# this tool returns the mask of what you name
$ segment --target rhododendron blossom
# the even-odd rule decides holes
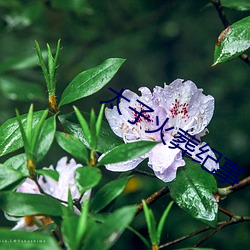
[[[68,198],[68,190],[70,190],[73,199],[79,199],[80,195],[79,191],[78,191],[74,177],[76,169],[82,165],[76,163],[74,159],[72,159],[67,163],[67,157],[64,157],[59,160],[55,169],[52,165],[48,168],[43,168],[45,169],[56,170],[59,174],[58,181],[46,176],[40,176],[38,179],[38,183],[45,193],[63,201],[67,202]],[[21,230],[19,229],[30,231],[38,230],[38,226],[34,223],[34,219],[37,224],[44,225],[48,224],[52,222],[50,218],[43,216],[25,216],[19,220],[16,226],[11,230]],[[28,178],[15,190],[22,193],[41,194],[35,182]],[[85,192],[80,202],[90,197],[90,190]]]
[[[122,115],[119,115],[116,105],[113,109],[105,108],[105,115],[111,127],[115,134],[123,139],[125,143],[141,140],[163,141],[156,146],[148,153],[143,156],[130,161],[113,164],[107,164],[106,169],[113,171],[127,171],[134,168],[146,158],[149,158],[148,165],[154,172],[156,176],[165,182],[170,182],[176,178],[177,168],[185,165],[181,150],[177,148],[173,149],[169,148],[170,142],[177,133],[180,128],[199,139],[204,136],[207,130],[206,128],[212,117],[214,110],[214,98],[210,95],[204,95],[202,89],[198,89],[192,81],[185,81],[181,79],[177,79],[170,84],[163,87],[156,86],[152,92],[146,87],[140,87],[141,97],[129,90],[125,90],[122,95],[131,101],[129,103],[125,98],[121,98],[119,105],[120,110]],[[205,162],[205,167],[209,170],[218,169],[219,165],[214,161],[210,160]],[[138,113],[143,110],[147,109],[141,104],[143,103],[155,111],[142,113],[147,119],[141,116],[138,120]],[[212,150],[207,145],[208,152],[202,155],[204,159],[208,155],[216,159]],[[198,153],[198,147],[205,145],[203,141],[195,150],[192,154],[192,158],[196,159],[195,153]],[[163,124],[164,126],[162,131],[156,131]],[[155,131],[152,133],[148,131]]]

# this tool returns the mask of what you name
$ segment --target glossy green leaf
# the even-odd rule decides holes
[[[63,149],[70,154],[76,159],[83,164],[89,165],[88,164],[88,153],[86,147],[82,142],[72,135],[62,132],[56,132],[56,139],[61,148]]]
[[[246,11],[250,10],[250,1],[248,0],[221,0],[221,3],[223,7],[225,7],[233,9],[240,11]]]
[[[178,171],[176,179],[168,184],[170,190],[170,194],[173,199],[178,205],[181,208],[195,218],[209,225],[209,226],[216,227],[217,223],[218,205],[214,197],[213,198],[213,193],[216,193],[218,190],[216,181],[213,175],[207,172],[201,168],[201,165],[195,162],[190,159],[185,159],[186,163],[186,166],[178,169]]]
[[[129,143],[120,145],[116,147],[109,152],[102,158],[98,164],[99,166],[114,163],[126,161],[134,159],[139,157],[145,154],[151,150],[152,148],[158,144],[158,142],[150,141],[136,141]]]
[[[126,177],[122,177],[108,183],[98,190],[98,191],[94,197],[91,204],[91,207],[94,212],[98,212],[104,208],[108,205],[116,198],[122,193],[128,181],[132,176],[128,176]]]
[[[117,146],[123,144],[123,143],[122,139],[116,136],[110,128],[110,126],[106,123],[108,122],[103,121],[102,124],[100,132],[99,139],[97,145],[97,152],[103,153],[108,151]],[[59,116],[60,123],[61,122],[66,130],[77,138],[85,145],[89,148],[89,145],[83,133],[81,128],[78,123],[77,120],[74,115],[70,114],[66,115]],[[89,114],[85,113],[83,113],[86,118],[89,119]]]
[[[5,165],[0,164],[0,190],[1,190],[10,185],[20,180],[20,181],[26,177],[24,174],[19,171],[16,170]]]
[[[250,16],[244,18],[228,27],[223,31],[222,32],[219,36],[215,46],[214,57],[214,62],[213,66],[219,63],[225,62],[231,59],[236,57],[241,54],[245,51],[250,47]]]
[[[0,93],[7,98],[11,100],[20,101],[26,101],[24,102],[31,101],[38,101],[43,102],[41,101],[46,101],[45,93],[42,87],[38,84],[28,82],[12,77],[1,76],[3,77],[0,77]]]
[[[26,165],[26,157],[25,153],[17,155],[11,157],[4,162],[4,165],[8,166],[10,168],[17,170],[25,175],[29,176],[29,172]]]
[[[12,231],[2,228],[0,228],[0,233],[1,237],[0,241],[0,249],[4,250],[8,249],[13,250],[21,250],[19,249],[25,250],[29,250],[33,249],[40,250],[59,250],[61,249],[56,242],[53,237],[47,234],[38,233],[36,232],[16,231]]]
[[[50,148],[53,142],[55,136],[56,126],[56,117],[54,116],[46,120],[45,121],[42,128],[41,134],[39,138],[39,140],[37,152],[37,160],[38,162],[42,160],[46,155]]]
[[[137,207],[135,206],[127,206],[117,210],[108,216],[108,217],[104,222],[104,223],[93,228],[90,232],[86,240],[86,243],[83,248],[84,250],[95,249],[100,249],[104,250],[108,249],[115,243],[126,228],[131,222],[134,218]]]
[[[1,192],[0,195],[0,208],[5,212],[12,216],[16,216],[35,215],[41,214],[55,216],[62,216],[63,214],[63,210],[67,208],[66,207],[56,200],[48,196],[36,194],[19,193],[11,192]]]
[[[112,58],[106,60],[98,66],[82,72],[75,77],[69,84],[63,92],[59,106],[61,106],[73,102],[77,100],[93,94],[100,90],[103,87],[112,79],[125,60],[120,58]]]
[[[80,167],[82,168],[77,168],[75,175],[75,178],[78,189],[81,194],[82,194],[89,189],[95,187],[100,181],[102,177],[101,170],[95,167]]]
[[[23,143],[21,135],[19,128],[19,125],[16,117],[8,120],[0,126],[0,156],[2,156],[6,154],[14,151],[22,147]],[[44,111],[37,111],[39,112],[34,112],[33,123],[33,127],[37,124],[42,115]],[[20,116],[23,124],[25,124],[27,116],[27,114]]]

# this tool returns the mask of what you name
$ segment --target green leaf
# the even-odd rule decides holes
[[[66,207],[56,200],[48,196],[36,194],[31,194],[11,192],[1,192],[0,195],[0,208],[5,212],[12,216],[38,215],[41,214],[53,216],[62,216],[63,214],[63,210],[67,208]]]
[[[129,226],[126,228],[138,236],[142,241],[149,250],[151,248],[151,244],[149,242],[144,236],[134,229],[131,227]]]
[[[70,188],[68,188],[68,206],[67,206],[70,211],[73,212],[74,212],[74,204],[71,192]]]
[[[40,170],[36,170],[36,172],[37,174],[49,177],[54,180],[57,181],[58,181],[59,177],[59,173],[55,170],[49,169],[38,169]]]
[[[91,135],[90,130],[88,124],[86,120],[79,110],[78,109],[77,107],[73,106],[74,109],[78,120],[81,126],[82,131],[87,142],[90,147],[91,144]]]
[[[231,59],[236,57],[241,54],[245,51],[250,47],[250,16],[244,18],[228,27],[223,31],[222,32],[219,36],[215,46],[214,57],[214,62],[213,66],[219,63],[225,62]]]
[[[116,147],[109,152],[102,158],[98,164],[98,166],[114,163],[126,161],[134,159],[143,155],[150,151],[152,148],[158,144],[158,142],[150,141],[137,141],[129,143],[120,145]]]
[[[142,199],[143,208],[146,221],[148,229],[148,231],[152,245],[155,244],[157,244],[157,240],[156,227],[156,223],[154,215],[151,209],[149,209],[145,201],[143,200]]]
[[[100,111],[97,118],[96,125],[96,137],[97,141],[98,141],[101,129],[103,117],[104,109],[105,105],[103,103],[100,109]]]
[[[65,218],[62,223],[62,230],[64,241],[67,247],[67,249],[77,250],[81,244],[82,239],[85,233],[87,228],[88,208],[88,201],[85,201],[83,204],[82,212],[80,216],[81,217],[75,216],[65,217]]]
[[[103,87],[112,79],[125,60],[120,58],[112,58],[106,60],[98,66],[82,72],[75,77],[69,84],[63,92],[59,106],[62,106],[93,94],[100,90]]]
[[[8,120],[0,126],[0,156],[2,156],[6,154],[14,151],[22,147],[23,143],[21,135],[19,128],[19,125],[16,117]],[[33,119],[33,127],[37,124],[42,115],[44,111],[37,111],[39,112],[34,112]],[[27,118],[27,114],[20,116],[21,120],[22,120],[22,124],[25,124]]]
[[[42,70],[44,75],[45,80],[47,87],[48,91],[52,90],[50,88],[50,80],[49,75],[45,62],[44,57],[42,53],[39,45],[37,41],[35,39],[35,46],[37,54],[38,59]]]
[[[38,122],[37,124],[32,131],[33,133],[31,140],[31,150],[34,155],[36,152],[36,147],[38,146],[39,142],[39,140],[41,137],[42,132],[44,128],[45,120],[48,114],[48,110],[44,110],[44,111],[41,118]],[[49,145],[50,147],[50,143],[48,143]],[[51,118],[54,119],[54,117]],[[53,136],[54,138],[54,135]]]
[[[83,248],[84,250],[95,249],[100,249],[105,250],[110,248],[117,240],[123,232],[128,225],[130,224],[134,217],[137,207],[135,206],[127,206],[116,210],[114,213],[110,214],[103,224],[97,226],[92,229],[89,234],[86,240],[86,243]]]
[[[107,122],[103,121],[102,120],[102,125],[101,127],[100,134],[97,146],[97,152],[103,153],[108,151],[117,146],[123,144],[123,142],[121,138],[117,137],[111,129]],[[71,114],[59,116],[59,119],[63,126],[69,133],[73,135],[77,138],[85,145],[89,148],[89,145],[83,133],[81,128],[77,122],[77,120],[74,115],[74,113],[71,113]],[[85,117],[89,118],[89,114],[85,113],[84,114]]]
[[[106,184],[101,188],[98,191],[94,197],[91,204],[92,209],[94,212],[98,212],[104,208],[109,204],[122,193],[128,181],[132,176],[128,176],[126,177],[120,178],[110,182]]]
[[[96,134],[96,116],[94,110],[95,109],[91,109],[90,118],[90,127],[91,143],[91,148],[94,152],[96,149],[96,145],[97,141]]]
[[[238,1],[232,0],[221,0],[221,3],[223,7],[225,7],[233,9],[240,11],[246,11],[250,10],[250,1],[248,0],[236,0]]]
[[[186,163],[186,166],[178,169],[178,171],[176,179],[168,184],[170,190],[170,194],[173,199],[178,205],[181,208],[188,213],[193,217],[199,220],[212,227],[216,227],[217,223],[218,205],[214,197],[213,198],[213,193],[216,193],[218,190],[216,181],[213,175],[207,172],[201,168],[200,164],[195,162],[190,159],[185,159]]]
[[[88,160],[88,153],[86,148],[84,144],[75,137],[67,133],[61,132],[56,132],[56,139],[61,148],[63,149],[70,154],[76,159],[83,164],[84,164],[88,165],[89,161]]]
[[[75,175],[75,178],[78,189],[81,194],[82,194],[89,189],[95,187],[100,181],[102,177],[100,169],[93,167],[80,167],[82,168],[77,168]]]
[[[10,185],[16,182],[17,181],[24,179],[26,176],[22,173],[21,172],[11,168],[5,165],[0,164],[0,190],[1,190]]]
[[[157,232],[157,244],[160,244],[160,240],[161,238],[162,232],[165,222],[166,219],[172,206],[174,202],[172,200],[168,205],[163,214],[158,225]]]
[[[54,116],[44,121],[44,122],[41,133],[39,139],[37,151],[37,161],[39,162],[45,157],[51,146],[53,142],[55,136],[56,126],[56,117]]]
[[[76,240],[77,244],[77,248],[78,250],[80,245],[82,240],[84,235],[85,235],[88,223],[87,224],[88,220],[89,205],[89,201],[87,200],[85,200],[83,204],[82,211],[82,212],[80,216],[79,221],[77,225]]]
[[[41,250],[59,250],[61,249],[58,245],[54,239],[54,238],[49,235],[44,234],[35,232],[17,231],[11,231],[6,229],[0,228],[1,241],[0,245],[0,249],[23,250],[28,250],[32,249]]]
[[[31,101],[38,101],[42,102],[46,100],[43,89],[40,85],[17,79],[13,77],[2,76],[1,78],[0,76],[0,93],[7,98],[11,100],[20,101],[26,101],[24,102]]]
[[[27,168],[26,161],[27,159],[25,153],[17,155],[16,155],[10,158],[4,162],[4,165],[9,167],[9,168],[17,170],[27,176],[29,175],[29,172]]]
[[[77,227],[79,220],[78,216],[72,216],[68,217],[65,217],[62,223],[62,233],[65,245],[66,245],[67,249],[72,250],[77,250],[77,244],[76,239]]]

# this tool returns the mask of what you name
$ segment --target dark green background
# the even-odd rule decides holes
[[[214,44],[223,27],[214,7],[203,8],[209,1],[153,0],[108,0],[104,1],[92,0],[72,0],[70,6],[63,6],[67,1],[42,1],[37,0],[29,1],[12,0],[8,1],[0,0],[0,63],[11,57],[28,56],[35,53],[33,40],[37,39],[41,47],[45,50],[47,42],[55,48],[58,38],[62,39],[62,48],[59,58],[59,66],[57,74],[57,95],[59,100],[63,90],[72,79],[81,71],[96,66],[107,58],[114,57],[121,57],[127,60],[113,80],[103,89],[98,93],[76,103],[80,110],[89,111],[92,106],[97,110],[100,106],[99,101],[111,99],[112,94],[108,89],[108,85],[118,91],[122,88],[137,91],[140,86],[147,86],[152,90],[155,85],[163,86],[164,82],[169,83],[178,78],[190,79],[200,88],[204,88],[204,93],[215,97],[215,110],[213,118],[208,127],[210,133],[204,138],[208,143],[228,158],[236,162],[247,171],[242,177],[249,175],[249,133],[248,129],[250,120],[249,103],[250,105],[249,66],[237,58],[227,63],[212,68]],[[214,236],[203,245],[220,249],[246,249],[249,245],[249,223],[244,223],[225,229]],[[167,221],[165,233],[161,242],[166,242],[191,232],[203,226],[201,223],[195,221],[178,208],[174,206]],[[154,180],[148,177],[141,177],[141,186],[136,192],[123,196],[118,205],[138,202],[165,184],[158,180]],[[221,202],[221,206],[236,214],[243,215],[249,215],[249,194],[246,189],[232,195],[226,200]],[[30,103],[11,100],[0,92],[0,123],[15,115],[14,109],[18,108],[23,113],[27,112]],[[40,68],[36,67],[31,69],[10,71],[3,75],[42,85],[45,93],[45,86]],[[144,249],[136,237],[127,232],[112,249]],[[54,163],[65,154],[55,143],[41,167]],[[250,12],[239,12],[226,9],[226,13],[232,23],[248,15]],[[158,201],[152,208],[159,217],[170,199],[165,197]],[[135,219],[135,227],[146,233],[145,223],[142,214]],[[200,238],[196,238],[172,248],[191,246]],[[45,103],[35,102],[35,110],[47,107]],[[73,108],[69,105],[62,108],[62,113],[71,112]],[[113,178],[118,175],[104,171],[107,178]],[[5,226],[6,219],[1,218]],[[226,219],[223,215],[219,219]]]

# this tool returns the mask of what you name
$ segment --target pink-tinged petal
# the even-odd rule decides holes
[[[68,190],[70,189],[72,196],[73,199],[79,198],[80,194],[77,188],[76,183],[74,177],[76,169],[82,165],[76,163],[74,159],[70,159],[69,163],[67,157],[62,157],[58,162],[56,168],[59,174],[59,178],[58,181],[56,181],[48,177],[44,177],[40,179],[39,180],[39,184],[41,185],[45,192],[51,195],[56,198],[66,201],[67,201],[68,197]]]
[[[111,171],[118,172],[129,171],[137,167],[137,165],[138,165],[146,158],[144,157],[140,157],[138,158],[124,162],[115,163],[113,164],[109,164],[105,165],[106,169],[110,170]]]
[[[207,126],[211,119],[214,111],[214,99],[212,96],[203,94],[203,89],[198,89],[195,84],[191,81],[185,81],[181,79],[176,79],[178,80],[173,81],[170,85],[163,88],[158,87],[154,89],[154,97],[158,98],[159,95],[165,97],[160,100],[159,104],[163,105],[166,109],[170,118],[169,122],[171,125],[176,127],[176,129],[181,128],[184,130],[190,130],[190,134],[197,134],[201,132]]]
[[[207,132],[208,134],[209,132],[207,128],[204,129],[204,130],[199,133],[195,135],[195,138],[201,141],[201,137],[205,136]]]
[[[194,153],[193,151],[192,157],[194,160],[201,161],[201,163],[205,160],[208,155],[214,159],[218,159],[217,158],[211,148],[208,146],[205,147],[204,150],[208,149],[209,151],[200,155],[200,158],[201,156],[203,160],[201,160],[195,156],[197,154],[202,152],[198,149],[206,144],[205,142],[204,142],[199,145],[199,148],[197,147],[196,146]],[[204,165],[209,171],[211,171],[219,169],[219,163],[217,163],[213,160],[210,158],[208,158]]]
[[[175,179],[176,177],[177,168],[183,166],[185,166],[185,162],[182,158],[182,154],[180,150],[178,149],[169,149],[167,145],[160,144],[160,145],[155,146],[149,153],[149,160],[148,165],[154,170],[155,174],[157,177],[165,182],[169,182]]]
[[[15,191],[22,193],[38,194],[40,194],[40,192],[35,182],[32,180],[28,178],[17,188],[17,190]]]

